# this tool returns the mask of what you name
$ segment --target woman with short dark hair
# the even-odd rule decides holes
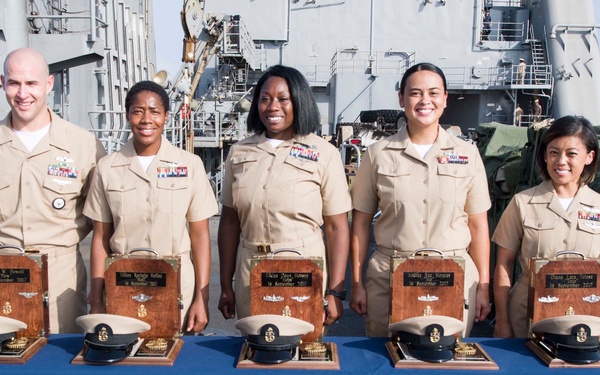
[[[218,212],[216,199],[208,181],[202,161],[198,156],[173,146],[163,134],[164,128],[169,116],[169,99],[165,89],[151,81],[141,81],[131,87],[125,99],[126,117],[132,133],[131,139],[118,151],[100,160],[96,168],[83,213],[94,221],[90,260],[91,283],[88,299],[91,313],[105,313],[104,294],[104,280],[105,260],[109,254],[126,254],[135,248],[152,248],[161,256],[176,256],[181,258],[182,330],[199,333],[208,325],[208,291],[211,252],[208,219]]]
[[[575,250],[587,257],[599,257],[600,250],[600,195],[587,187],[593,180],[598,167],[598,139],[593,127],[586,118],[575,116],[565,116],[555,121],[546,132],[536,154],[536,160],[544,180],[540,185],[516,194],[505,210],[491,238],[498,246],[497,259],[494,280],[494,294],[496,317],[494,336],[499,337],[526,337],[529,277],[529,260],[534,257],[551,258],[561,251]],[[511,287],[511,278],[517,256],[522,270],[520,277]]]

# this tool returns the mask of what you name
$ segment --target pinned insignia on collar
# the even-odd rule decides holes
[[[578,212],[578,219],[588,220],[593,221],[600,221],[600,210],[594,207],[587,206],[583,206]]]
[[[48,165],[48,175],[70,178],[78,178],[78,168],[72,166],[67,162],[62,161],[57,164],[52,164]],[[72,163],[72,159],[67,159],[70,160]]]
[[[468,156],[462,155],[453,151],[449,151],[451,152],[445,152],[440,155],[437,157],[439,165],[440,164],[468,164]]]
[[[317,150],[317,146],[310,146],[303,144],[299,143],[295,143],[292,147],[290,151],[290,155],[300,159],[304,159],[314,161],[318,161],[320,154]]]
[[[157,170],[157,177],[160,178],[183,177],[187,177],[187,166],[177,165],[168,165],[170,166],[162,167],[158,167]]]

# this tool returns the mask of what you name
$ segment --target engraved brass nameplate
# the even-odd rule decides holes
[[[557,288],[561,289],[574,288],[578,289],[583,288],[597,288],[597,274],[546,274],[546,288]]]
[[[123,286],[146,287],[167,287],[167,277],[166,273],[157,273],[135,272],[116,272],[116,286]]]
[[[0,270],[0,283],[30,283],[31,281],[30,273],[30,269],[22,269],[4,268]]]
[[[454,287],[454,272],[405,272],[403,285],[409,287]]]
[[[312,287],[312,273],[283,272],[266,272],[261,274],[261,286],[266,287]]]

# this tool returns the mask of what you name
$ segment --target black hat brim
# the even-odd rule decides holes
[[[594,363],[600,361],[600,353],[596,350],[572,350],[557,349],[555,352],[556,357],[566,362],[580,364],[587,364]]]
[[[83,356],[84,361],[88,363],[95,364],[109,364],[119,362],[127,357],[127,349],[98,349],[88,346]]]
[[[288,349],[284,350],[255,350],[252,360],[257,363],[272,364],[277,364],[286,362],[292,359],[295,353],[295,349]]]
[[[415,358],[425,362],[437,363],[444,362],[448,361],[452,359],[454,354],[453,350],[449,349],[429,349],[415,348],[410,346],[408,346],[412,356]]]

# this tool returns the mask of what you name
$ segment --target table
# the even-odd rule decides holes
[[[236,369],[235,364],[244,340],[242,337],[217,336],[185,336],[183,346],[173,366],[121,366],[117,365],[99,366],[70,364],[71,359],[81,350],[83,343],[83,335],[50,335],[48,343],[24,365],[0,365],[0,374],[123,374],[130,375],[141,374],[145,375],[158,374],[234,374],[265,374],[265,370]],[[336,343],[338,349],[341,371],[329,370],[309,371],[316,374],[421,374],[432,373],[427,370],[397,369],[393,368],[385,348],[385,338],[346,337],[325,337],[324,341]],[[565,369],[548,369],[525,345],[525,339],[470,338],[465,341],[478,342],[497,364],[501,368],[497,371],[492,370],[444,371],[438,373],[465,374],[510,374],[525,373],[532,374],[548,371],[553,375],[574,374],[580,375],[591,374],[598,374],[598,369],[575,368]],[[277,371],[272,374],[307,374],[306,370]]]

